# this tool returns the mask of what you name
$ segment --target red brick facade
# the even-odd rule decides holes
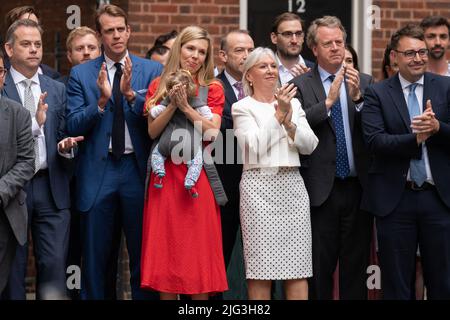
[[[378,5],[381,9],[381,30],[374,30],[372,34],[372,67],[374,78],[381,79],[381,65],[385,48],[393,32],[397,29],[409,23],[418,23],[425,17],[429,15],[442,15],[445,17],[450,18],[450,0],[432,0],[434,1],[426,0],[417,1],[401,0],[373,0],[373,5]],[[450,59],[450,53],[446,56]]]

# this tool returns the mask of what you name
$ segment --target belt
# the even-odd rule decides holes
[[[425,182],[420,186],[418,186],[415,182],[411,181],[406,181],[406,183],[405,188],[409,190],[415,191],[434,190],[435,188],[435,186],[427,182]]]

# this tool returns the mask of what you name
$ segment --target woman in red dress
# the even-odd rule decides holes
[[[153,188],[156,176],[152,174],[149,183],[144,212],[141,270],[141,288],[159,291],[161,299],[176,299],[178,294],[192,295],[192,299],[208,299],[209,294],[228,290],[222,247],[220,212],[204,169],[202,171],[196,185],[199,197],[194,199],[184,187],[184,181],[187,170],[186,164],[178,162],[168,157],[165,165],[166,173],[162,189]],[[171,101],[165,110],[156,118],[148,117],[148,131],[151,138],[156,139],[163,131],[177,108],[193,123],[201,120],[203,132],[219,132],[224,101],[224,93],[221,84],[214,80],[213,70],[212,43],[207,32],[199,27],[191,26],[184,29],[177,37],[172,47],[171,54],[161,77],[154,80],[149,87],[146,106],[150,108],[156,105],[168,95]],[[170,73],[180,69],[188,69],[198,85],[209,87],[207,103],[213,114],[212,120],[208,120],[202,116],[189,105],[184,87],[176,85],[170,92],[166,91],[165,81]]]

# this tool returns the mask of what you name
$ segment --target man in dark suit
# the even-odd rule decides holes
[[[281,84],[285,84],[291,80],[296,76],[306,73],[314,67],[314,63],[303,58],[300,53],[301,53],[304,40],[303,22],[297,14],[289,12],[285,12],[276,17],[272,27],[272,31],[270,35],[272,43],[276,46],[276,55],[279,68],[279,76]]]
[[[367,299],[366,272],[368,261],[372,221],[369,214],[360,210],[360,201],[367,174],[367,152],[363,143],[360,122],[360,111],[364,104],[362,93],[372,80],[371,76],[359,74],[355,69],[344,65],[346,33],[339,19],[330,15],[314,20],[308,31],[307,42],[317,59],[317,67],[291,81],[298,87],[297,97],[301,102],[310,125],[319,139],[319,145],[310,156],[301,156],[301,173],[309,194],[311,209],[313,265],[314,275],[310,282],[310,298],[315,299],[332,299],[333,273],[339,260],[339,287],[340,299]]]
[[[17,244],[23,245],[26,241],[27,237],[27,210],[25,202],[26,195],[23,189],[26,182],[32,178],[34,171],[34,158],[33,139],[31,131],[31,118],[29,112],[16,102],[4,97],[0,94],[0,204],[0,293],[1,295],[7,283],[12,263],[16,252]],[[5,77],[7,71],[4,66],[3,52],[0,52],[0,93],[2,90]]]
[[[75,176],[77,182],[76,199],[77,209],[81,212],[83,249],[82,282],[81,295],[82,299],[105,299],[109,285],[106,274],[108,266],[117,262],[118,238],[123,227],[130,259],[131,287],[133,299],[145,299],[159,296],[155,293],[146,292],[140,289],[140,264],[144,194],[144,185],[146,174],[146,165],[151,143],[147,131],[147,122],[143,114],[144,99],[150,82],[162,72],[162,65],[156,62],[140,58],[128,53],[127,46],[131,31],[127,21],[127,14],[120,8],[113,5],[105,5],[96,15],[96,28],[105,52],[98,58],[72,68],[67,87],[68,98],[67,123],[69,133],[87,136],[80,149]]]
[[[5,96],[20,103],[32,113],[32,130],[34,138],[35,163],[35,174],[32,180],[26,186],[28,211],[30,216],[30,225],[33,238],[37,272],[37,299],[65,298],[66,293],[65,261],[67,253],[67,244],[70,214],[70,193],[69,188],[70,166],[70,160],[73,156],[72,149],[83,137],[71,138],[65,138],[65,112],[66,98],[64,85],[44,75],[39,74],[38,70],[42,57],[42,30],[37,23],[28,19],[15,21],[7,31],[5,48],[11,63],[11,68],[6,78],[4,89]],[[24,286],[24,280],[26,269],[26,255],[16,271]],[[25,299],[24,295],[18,298]]]
[[[362,120],[364,135],[372,156],[369,170],[368,183],[363,199],[363,206],[376,215],[380,262],[382,275],[382,290],[384,299],[414,299],[415,259],[418,244],[423,264],[424,277],[428,299],[450,299],[450,195],[448,188],[450,181],[450,78],[433,74],[427,72],[428,50],[424,41],[423,29],[414,25],[407,25],[393,34],[391,40],[392,49],[390,58],[400,67],[397,75],[374,85],[366,91]]]
[[[221,207],[222,233],[225,264],[228,267],[234,246],[239,224],[239,187],[242,171],[242,160],[238,154],[237,145],[233,130],[233,122],[231,112],[232,104],[243,98],[244,94],[242,84],[242,67],[248,55],[254,48],[254,43],[247,30],[234,30],[225,35],[221,42],[221,48],[219,52],[219,57],[224,64],[225,68],[217,77],[223,83],[225,95],[225,103],[222,116],[221,131],[223,146],[222,163],[217,163],[217,169],[228,198],[228,203]],[[229,155],[227,160],[227,150]]]

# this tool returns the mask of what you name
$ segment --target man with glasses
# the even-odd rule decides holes
[[[450,182],[450,159],[450,78],[427,72],[428,53],[422,28],[414,25],[407,25],[393,34],[391,40],[392,49],[391,56],[399,68],[398,74],[367,89],[362,116],[362,125],[365,139],[372,155],[367,185],[362,206],[376,215],[380,262],[382,273],[382,287],[384,299],[414,300],[415,258],[418,244],[420,250],[428,299],[450,299],[450,194],[447,189]]]
[[[428,71],[434,73],[446,76],[450,76],[450,63],[446,59],[446,53],[450,42],[449,38],[450,32],[450,24],[446,18],[442,16],[430,16],[423,19],[420,25],[424,32],[426,46],[429,50]]]
[[[346,33],[339,19],[333,16],[325,16],[312,22],[308,30],[307,43],[317,59],[317,66],[310,71],[291,80],[297,87],[297,97],[301,102],[306,114],[306,118],[319,140],[316,150],[309,156],[301,156],[301,172],[310,197],[311,213],[313,261],[313,277],[310,282],[310,299],[332,299],[333,275],[339,260],[339,289],[340,299],[367,299],[366,270],[368,264],[372,222],[371,216],[366,212],[360,210],[361,193],[366,180],[368,154],[363,142],[360,127],[360,113],[364,103],[362,95],[365,89],[372,81],[371,76],[359,74],[354,68],[344,65]]]
[[[23,245],[27,239],[27,209],[25,201],[26,196],[23,189],[27,181],[33,177],[34,169],[34,159],[33,138],[31,130],[31,120],[30,113],[18,103],[7,98],[0,94],[0,162],[2,165],[0,167],[0,296],[6,286],[18,244]],[[0,50],[0,92],[2,91],[6,72],[4,65],[4,59],[3,54]]]
[[[287,12],[276,17],[272,28],[271,37],[271,41],[276,47],[276,55],[279,68],[279,75],[281,84],[287,83],[294,77],[307,72],[314,67],[314,63],[305,59],[300,55],[304,41],[304,33],[302,27],[302,21],[299,16],[293,13]]]

